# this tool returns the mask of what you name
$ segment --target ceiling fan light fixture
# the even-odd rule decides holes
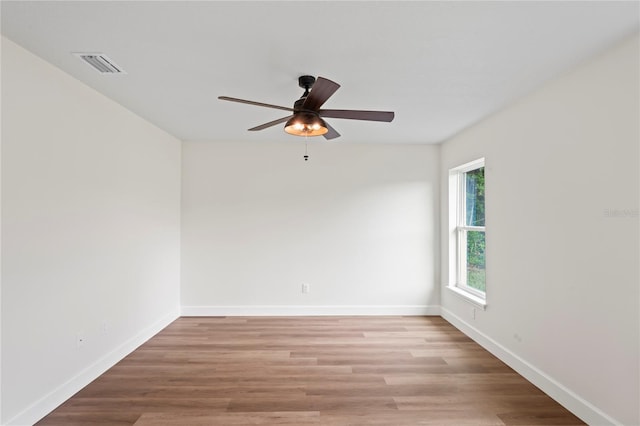
[[[297,136],[318,136],[326,134],[328,132],[328,128],[324,120],[314,113],[308,112],[298,112],[290,119],[285,123],[285,132]]]
[[[385,122],[391,122],[394,118],[394,112],[388,111],[349,110],[335,109],[320,109],[325,102],[333,95],[340,85],[323,77],[316,78],[307,75],[299,77],[299,86],[305,90],[303,96],[295,102],[292,108],[225,96],[217,97],[222,100],[289,111],[290,115],[247,129],[251,131],[263,130],[285,122],[285,132],[297,136],[324,136],[325,139],[330,140],[340,137],[339,133],[320,117]]]

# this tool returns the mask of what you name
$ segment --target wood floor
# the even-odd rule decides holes
[[[184,317],[177,320],[43,419],[37,425],[134,425],[139,426],[276,425],[575,425],[584,423],[440,317],[296,317],[292,318]]]

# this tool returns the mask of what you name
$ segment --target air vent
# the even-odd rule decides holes
[[[102,74],[127,74],[124,70],[113,61],[105,55],[101,53],[74,53],[74,55],[78,57],[97,71]]]

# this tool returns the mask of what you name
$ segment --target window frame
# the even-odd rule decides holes
[[[486,305],[486,287],[484,292],[468,285],[466,280],[467,272],[467,252],[466,237],[469,231],[484,232],[486,242],[486,221],[484,226],[476,226],[466,225],[466,183],[464,177],[466,173],[482,168],[486,171],[484,158],[480,158],[449,170],[449,216],[450,220],[449,279],[449,289],[476,305],[484,309]],[[486,266],[485,268],[485,283],[486,281]]]

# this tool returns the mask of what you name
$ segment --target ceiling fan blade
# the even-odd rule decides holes
[[[231,97],[223,96],[219,96],[218,99],[222,100],[235,102],[247,104],[257,106],[272,108],[277,109],[288,111],[295,111],[291,108],[258,102]]]
[[[334,139],[340,137],[340,134],[331,126],[327,123],[325,121],[325,124],[328,130],[328,132],[323,135],[325,139],[329,140]]]
[[[340,86],[340,85],[332,81],[319,76],[313,85],[302,106],[303,109],[317,111],[337,90]]]
[[[292,117],[294,116],[290,115],[267,123],[248,129],[250,131],[257,131],[262,130],[287,121],[288,120]]]
[[[324,109],[318,111],[319,115],[323,117],[346,119],[365,120],[372,121],[391,122],[394,118],[394,112],[384,111],[374,111],[352,110],[344,110]]]

